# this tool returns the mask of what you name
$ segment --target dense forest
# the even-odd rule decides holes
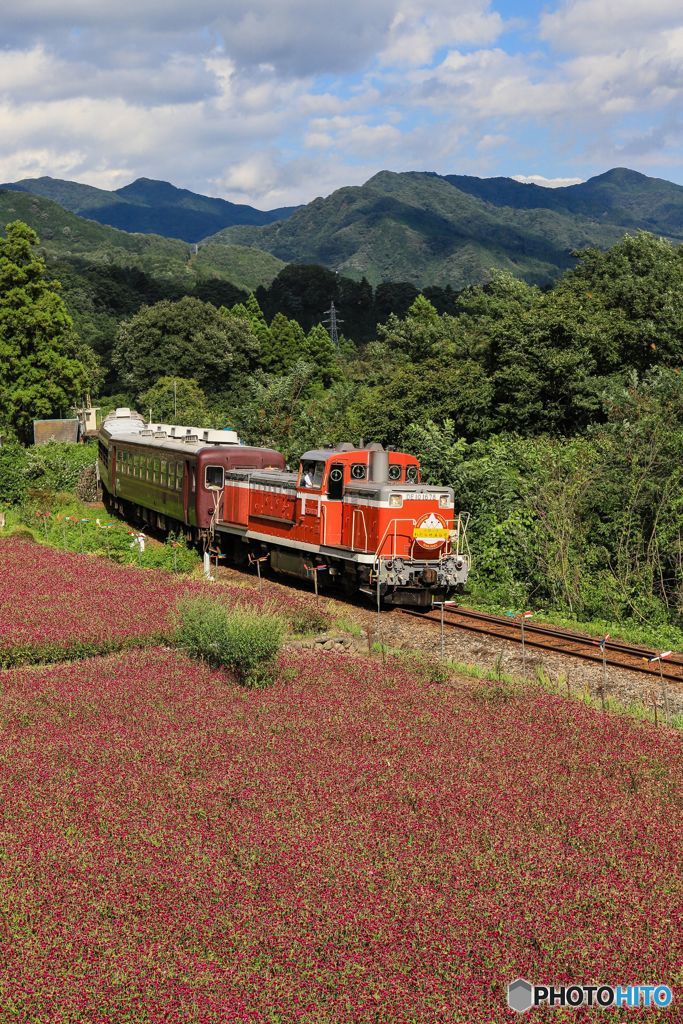
[[[471,511],[472,594],[494,605],[516,607],[531,602],[578,619],[679,625],[683,624],[683,248],[644,232],[624,238],[607,251],[589,248],[552,288],[543,289],[498,272],[487,285],[454,290],[348,281],[320,267],[288,266],[268,285],[249,295],[216,281],[215,290],[185,294],[151,288],[141,308],[138,295],[146,280],[141,271],[102,273],[92,285],[107,293],[110,310],[96,338],[78,335],[79,310],[70,287],[60,294],[38,253],[35,233],[15,223],[0,242],[0,420],[5,433],[25,440],[31,418],[57,413],[89,387],[99,390],[102,408],[130,403],[160,419],[180,421],[237,428],[246,442],[276,446],[293,460],[308,447],[342,440],[375,441],[416,452],[428,479],[453,485],[460,508]],[[338,347],[319,321],[333,300],[342,321]]]

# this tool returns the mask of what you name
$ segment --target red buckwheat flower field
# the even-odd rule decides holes
[[[0,542],[0,667],[115,651],[130,646],[138,646],[166,640],[172,630],[172,616],[179,598],[207,592],[202,581],[182,580],[168,574],[119,565],[100,558],[61,551],[23,539],[8,538]],[[258,608],[263,601],[258,592],[241,590],[221,584],[215,591],[228,603],[249,603]],[[297,610],[301,602],[294,598],[282,601],[284,614]]]
[[[521,976],[539,983],[680,983],[682,915],[675,875],[683,838],[680,813],[681,747],[678,733],[635,723],[535,689],[503,698],[464,682],[430,683],[401,661],[284,650],[277,683],[266,689],[241,689],[225,674],[159,645],[55,665],[18,667],[0,672],[0,908],[0,1021],[39,1024],[499,1024],[522,1019],[506,1007],[507,983]],[[42,619],[50,636],[106,627],[105,607],[114,607],[113,629],[126,631],[124,607],[86,602],[76,577],[66,587],[84,618],[58,621],[66,605],[53,584],[52,603],[19,588],[15,602],[37,637]],[[678,988],[665,1011],[532,1010],[529,1020],[683,1019]]]

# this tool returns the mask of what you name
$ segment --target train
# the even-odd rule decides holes
[[[105,418],[98,435],[98,472],[105,505],[127,517],[136,517],[155,529],[176,534],[241,566],[266,559],[274,572],[314,581],[322,588],[340,588],[345,594],[366,593],[382,605],[427,608],[465,585],[471,564],[467,536],[468,513],[455,510],[454,489],[423,484],[418,458],[410,454],[385,449],[377,443],[358,447],[346,442],[304,452],[295,470],[288,469],[284,456],[275,449],[243,445],[236,432],[149,422],[130,408],[119,408]]]

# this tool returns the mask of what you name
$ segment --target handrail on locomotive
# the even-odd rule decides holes
[[[440,549],[437,562],[442,562],[445,558],[453,556],[465,559],[469,568],[471,564],[471,555],[467,535],[467,529],[470,518],[470,512],[462,512],[445,522],[449,535]],[[374,577],[378,574],[382,561],[390,561],[396,558],[398,554],[398,537],[403,536],[396,531],[399,523],[409,523],[413,531],[417,525],[417,520],[409,517],[394,517],[387,525],[376,550],[372,569]],[[411,542],[409,558],[413,560],[417,538],[411,533]],[[388,553],[383,552],[387,541],[391,539],[391,547]]]

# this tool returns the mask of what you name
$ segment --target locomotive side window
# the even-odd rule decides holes
[[[401,479],[402,469],[401,464],[390,464],[388,473],[388,477],[390,481],[397,481]]]
[[[409,483],[418,483],[418,467],[415,465],[409,465],[406,470],[406,481]]]
[[[365,464],[360,463],[356,463],[351,465],[351,478],[354,480],[364,480],[366,477],[367,468]]]
[[[220,466],[210,466],[205,467],[205,486],[222,488],[224,483],[224,469]]]
[[[301,464],[300,486],[307,487],[320,487],[322,483],[324,473],[325,465],[324,461],[304,460]]]

